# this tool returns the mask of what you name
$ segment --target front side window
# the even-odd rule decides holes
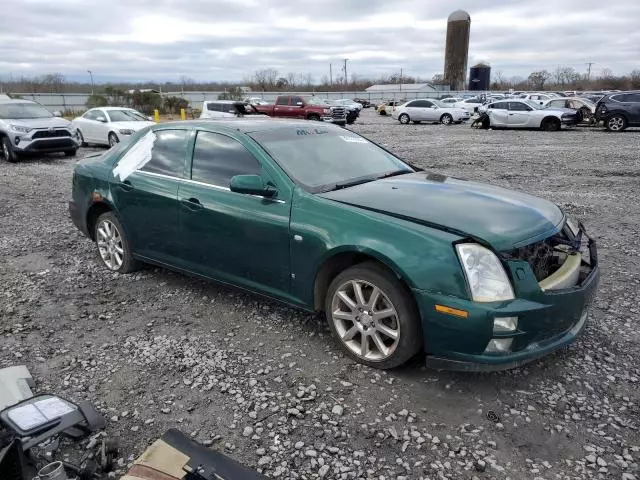
[[[159,130],[161,131],[149,132],[156,136],[151,151],[151,159],[140,168],[141,171],[165,175],[175,177],[182,177],[183,175],[187,141],[189,132],[186,130]]]
[[[98,116],[100,116],[102,115],[100,111],[96,110],[90,110],[92,111],[88,111],[84,116],[85,119],[93,120],[97,120]]]
[[[508,109],[508,103],[506,102],[498,102],[489,106],[490,109],[497,110],[504,110]]]
[[[231,178],[236,175],[253,174],[260,175],[262,170],[258,161],[247,149],[236,140],[221,134],[201,131],[197,134],[193,156],[191,175],[192,180],[220,187],[229,187]]]
[[[523,103],[519,102],[509,102],[509,110],[512,111],[522,111],[526,112],[532,110],[530,107]]]

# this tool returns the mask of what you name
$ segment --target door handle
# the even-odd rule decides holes
[[[192,211],[196,211],[200,210],[204,207],[203,206],[197,198],[191,197],[192,198],[184,199],[180,200],[181,204],[188,209]]]
[[[130,191],[134,188],[130,181],[126,180],[118,184],[119,188],[125,191]]]

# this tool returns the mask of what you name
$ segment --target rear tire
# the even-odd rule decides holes
[[[453,122],[453,118],[451,114],[445,113],[440,118],[440,123],[444,125],[451,125]]]
[[[608,131],[613,132],[622,132],[627,128],[628,124],[626,117],[620,114],[615,114],[605,119],[605,126]]]
[[[19,160],[17,154],[13,148],[13,146],[9,137],[2,137],[2,152],[5,160],[11,163],[15,163]]]
[[[405,113],[402,113],[398,118],[399,122],[402,124],[409,124],[411,120],[410,119],[409,115]]]
[[[559,131],[561,128],[561,121],[556,118],[547,118],[545,119],[544,119],[541,125],[541,129],[545,131]]]
[[[140,265],[138,261],[133,258],[131,248],[121,223],[113,210],[100,215],[95,223],[94,236],[98,250],[98,254],[102,262],[109,270],[120,273],[129,273],[138,269]]]
[[[374,368],[387,369],[399,366],[414,356],[422,347],[422,333],[420,319],[412,296],[398,278],[376,262],[365,262],[346,269],[331,282],[325,300],[325,311],[330,329],[347,355],[358,362]],[[361,293],[357,295],[356,284]],[[343,299],[351,300],[350,304]]]
[[[76,156],[77,152],[77,149],[70,149],[72,150],[68,150],[64,151],[65,156],[68,157],[72,157]]]

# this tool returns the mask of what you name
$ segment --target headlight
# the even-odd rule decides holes
[[[466,278],[470,288],[473,300],[479,302],[488,302],[510,300],[515,298],[511,284],[499,260],[492,251],[478,244],[457,244],[456,249],[464,270]]]
[[[27,133],[32,130],[32,129],[33,128],[24,126],[16,125],[10,125],[12,130],[22,133]]]
[[[577,235],[580,229],[579,224],[575,219],[571,217],[567,217],[566,222],[567,225],[574,235],[574,236]]]
[[[120,129],[119,132],[120,134],[125,135],[131,135],[135,133],[134,130],[130,129]]]
[[[324,109],[323,112],[325,114],[329,114],[331,113],[331,109]]]

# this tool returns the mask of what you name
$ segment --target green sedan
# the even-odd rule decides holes
[[[101,262],[112,271],[128,274],[144,262],[228,284],[310,311],[323,312],[337,341],[351,358],[369,366],[385,369],[399,366],[421,351],[434,369],[491,370],[518,367],[570,343],[584,330],[588,307],[596,292],[599,276],[595,243],[580,225],[565,216],[559,207],[543,199],[493,186],[421,171],[365,138],[340,127],[303,121],[233,119],[225,122],[199,121],[159,124],[138,132],[130,141],[78,162],[74,172],[70,214],[77,227],[95,242]]]

